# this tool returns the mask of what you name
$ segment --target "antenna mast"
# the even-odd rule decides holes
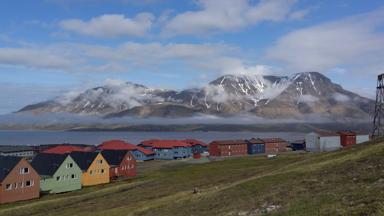
[[[378,75],[377,86],[376,95],[375,112],[374,116],[373,125],[372,137],[375,138],[379,137],[384,136],[384,126],[382,120],[384,117],[384,74],[380,74],[382,75]]]

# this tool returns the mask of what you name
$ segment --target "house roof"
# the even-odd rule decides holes
[[[191,145],[192,146],[198,145],[205,146],[205,147],[208,146],[207,144],[199,140],[193,139],[185,139],[187,140],[182,140],[185,142]]]
[[[183,147],[190,147],[192,146],[184,141],[178,140],[147,140],[140,143],[144,146],[148,146],[154,148],[166,148]]]
[[[49,176],[53,176],[54,174],[64,161],[67,157],[67,155],[61,154],[57,154],[41,153],[37,155],[36,155],[34,159],[32,160],[31,164],[34,169],[39,173],[39,175]]]
[[[17,165],[22,158],[20,157],[4,156],[0,156],[0,182],[4,180],[15,166]]]
[[[356,136],[357,135],[356,132],[350,131],[339,131],[338,134],[341,135],[352,136]]]
[[[321,137],[328,137],[335,136],[339,136],[339,134],[335,132],[331,131],[319,131],[315,133],[317,134]]]
[[[122,140],[110,140],[104,142],[97,147],[97,149],[102,150],[126,150],[130,151],[137,150],[142,152],[147,155],[155,154],[154,153],[152,150],[146,149],[142,147],[129,143],[126,142]]]
[[[264,144],[264,141],[258,138],[253,138],[249,140],[247,140],[248,143],[255,144]]]
[[[212,143],[216,143],[220,145],[225,145],[240,144],[246,144],[246,141],[244,140],[217,140],[210,142]]]
[[[119,166],[124,159],[125,157],[129,152],[130,151],[122,150],[103,150],[101,153],[110,166]]]
[[[8,145],[0,145],[0,152],[5,153],[19,152],[24,151],[32,151],[35,149],[31,146],[24,146],[14,145],[16,146]]]
[[[70,155],[78,165],[79,166],[81,170],[86,171],[98,155],[100,153],[96,152],[71,152]]]
[[[283,142],[287,142],[283,139],[279,138],[262,138],[261,140],[265,142],[263,143],[270,143]]]
[[[88,147],[84,147],[72,145],[59,145],[47,149],[43,151],[43,153],[58,154],[67,154],[76,151],[81,151],[85,152],[89,151]]]

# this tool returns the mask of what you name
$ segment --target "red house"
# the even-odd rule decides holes
[[[261,139],[265,144],[265,153],[268,154],[278,154],[279,152],[283,152],[287,151],[287,148],[289,145],[290,144],[286,141],[280,138],[263,138],[265,139]]]
[[[40,176],[33,168],[25,159],[20,157],[6,156],[0,156],[0,204],[32,199],[40,197]]]
[[[114,180],[120,177],[126,177],[124,178],[132,177],[136,176],[137,172],[136,171],[136,161],[134,158],[133,154],[128,151],[122,150],[105,150],[101,152],[101,153],[110,166],[110,180]]]
[[[351,131],[341,131],[337,133],[340,135],[340,143],[343,147],[347,147],[353,145],[357,144],[356,143],[356,133]]]
[[[57,154],[68,154],[72,152],[92,152],[96,149],[94,147],[90,146],[69,145],[64,144],[62,145],[57,145],[46,149],[42,151],[42,153]]]
[[[218,140],[211,142],[209,145],[209,150],[210,156],[232,156],[243,155],[247,155],[247,143],[243,140]]]

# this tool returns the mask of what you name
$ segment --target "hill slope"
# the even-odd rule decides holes
[[[82,190],[65,194],[45,196],[39,200],[0,206],[0,215],[151,215],[262,215],[268,211],[274,215],[384,215],[384,143],[373,143],[356,146],[349,149],[330,153],[310,154],[296,154],[282,155],[275,159],[268,160],[263,157],[252,157],[236,158],[201,164],[192,164],[180,161],[174,161],[162,162],[156,161],[140,164],[141,173],[139,178],[129,181],[94,187],[89,187]],[[201,193],[193,194],[193,188],[198,188]]]

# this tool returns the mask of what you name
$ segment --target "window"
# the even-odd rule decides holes
[[[10,184],[6,184],[6,186],[5,190],[11,190],[12,189],[12,185]]]
[[[98,164],[102,164],[103,162],[103,160],[98,160],[97,162]]]
[[[93,170],[90,170],[89,173],[91,176],[93,174]]]
[[[14,188],[17,189],[18,185],[17,183],[14,183]]]
[[[66,168],[72,168],[73,167],[73,163],[68,163],[66,166]]]
[[[104,173],[104,169],[101,169],[101,173]]]
[[[60,181],[61,179],[60,175],[59,177],[58,175],[56,178],[56,181]]]
[[[28,174],[29,172],[29,168],[27,167],[23,168],[20,168],[20,174]]]
[[[19,183],[21,189],[22,188],[24,187],[24,183],[22,182]]]
[[[72,174],[71,177],[72,179],[76,179],[76,174]]]
[[[32,180],[28,180],[28,182],[27,180],[25,184],[26,186],[27,187],[32,187],[34,185],[34,181]]]

